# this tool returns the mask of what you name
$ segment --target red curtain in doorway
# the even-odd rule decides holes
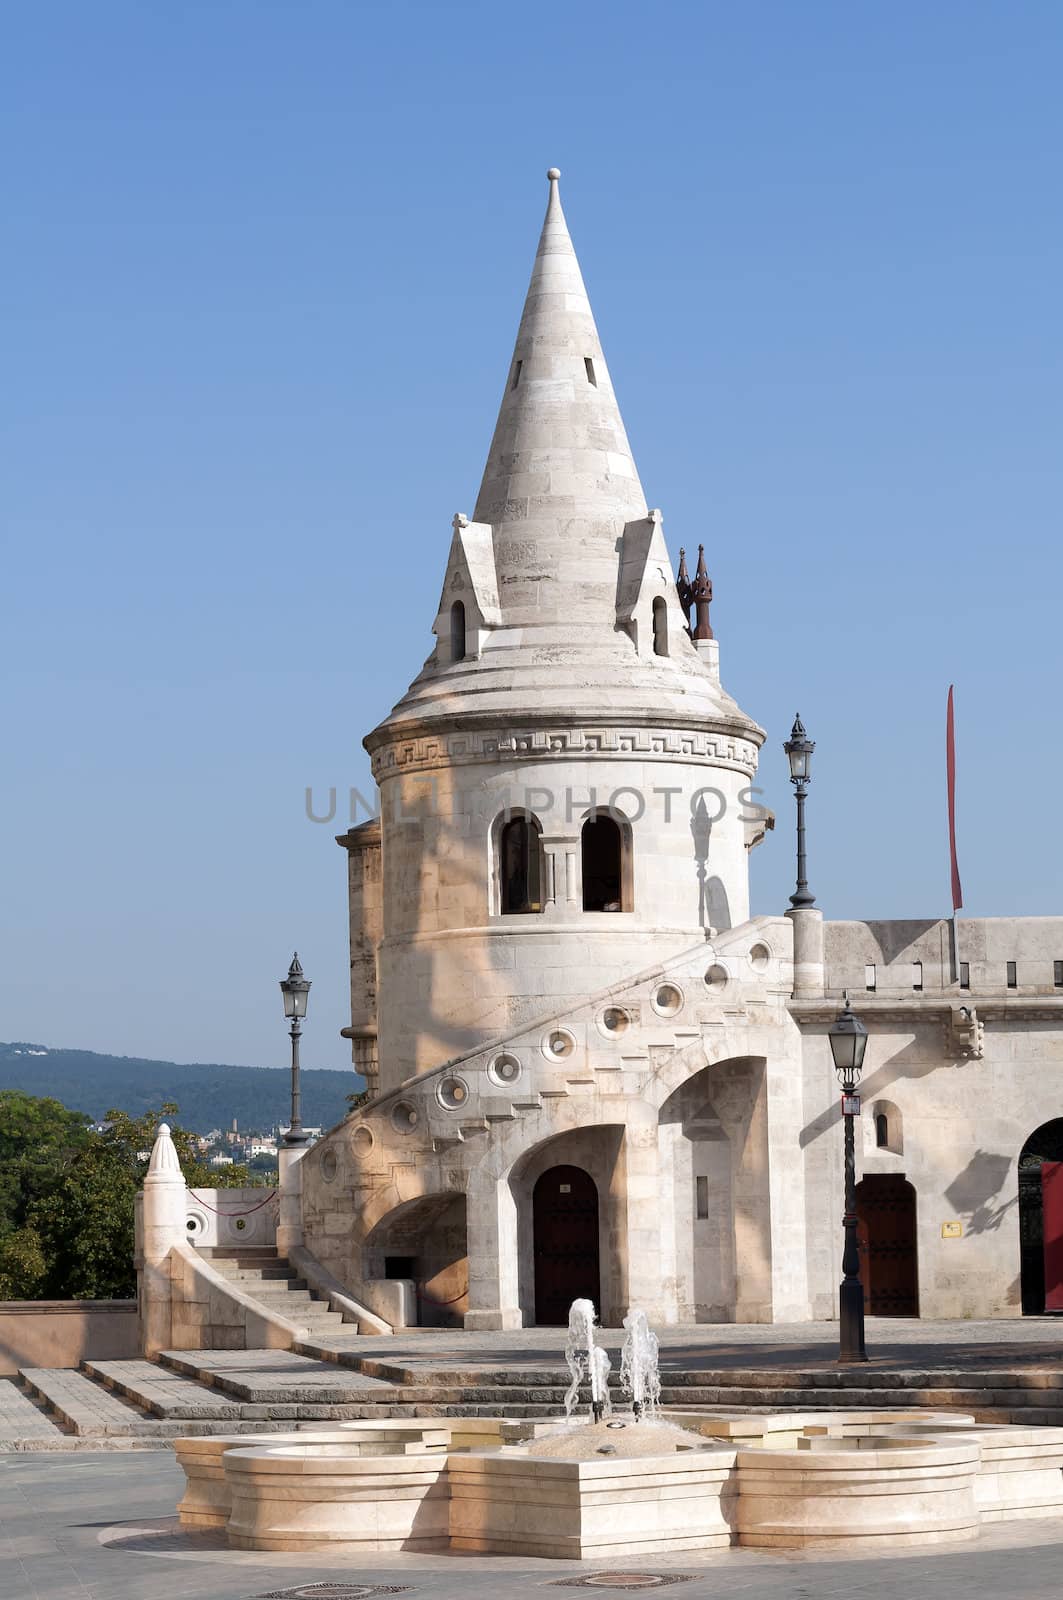
[[[1063,1311],[1063,1162],[1044,1160],[1041,1165],[1041,1178],[1043,1205],[1043,1243],[1045,1278],[1045,1311]]]

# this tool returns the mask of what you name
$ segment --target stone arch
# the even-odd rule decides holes
[[[533,813],[520,809],[507,808],[494,819],[491,830],[491,859],[492,913],[503,915],[539,913],[543,910],[544,866],[541,823]]]
[[[462,600],[455,600],[451,606],[450,611],[450,660],[456,662],[464,660],[467,653],[467,630],[466,609]]]
[[[1025,1141],[1018,1158],[1021,1307],[1024,1315],[1038,1315],[1049,1309],[1061,1308],[1063,1301],[1063,1198],[1057,1186],[1063,1179],[1063,1118],[1054,1118],[1038,1127]]]
[[[631,824],[621,812],[611,806],[589,810],[581,824],[581,852],[582,910],[606,913],[633,911],[633,852]]]
[[[652,619],[653,651],[655,655],[665,657],[669,655],[668,621],[667,604],[663,596],[656,596],[652,604]]]
[[[469,1272],[465,1194],[460,1192],[428,1193],[404,1202],[385,1213],[368,1232],[363,1245],[364,1272],[367,1278],[409,1278],[415,1283],[419,1326],[461,1327],[468,1304]]]
[[[624,1246],[627,1224],[624,1130],[623,1124],[593,1124],[552,1134],[518,1156],[507,1175],[516,1214],[518,1259],[517,1293],[525,1326],[535,1325],[535,1269],[534,1194],[538,1180],[555,1168],[573,1167],[587,1174],[597,1189],[598,1204],[599,1318],[603,1324],[616,1326],[627,1308],[627,1277]]]
[[[659,1109],[659,1208],[662,1215],[674,1217],[674,1267],[680,1321],[768,1321],[772,1313],[772,1271],[765,1060],[742,1055],[689,1072],[664,1096]]]
[[[904,1149],[903,1134],[903,1119],[899,1107],[893,1102],[883,1098],[877,1098],[871,1106],[872,1118],[871,1131],[874,1148],[901,1155]]]

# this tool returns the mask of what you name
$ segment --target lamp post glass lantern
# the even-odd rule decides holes
[[[861,1280],[857,1227],[855,1157],[855,1123],[860,1111],[858,1090],[867,1042],[867,1029],[852,1010],[849,998],[845,993],[843,1009],[828,1032],[835,1071],[842,1090],[845,1192],[843,1220],[844,1242],[842,1262],[843,1278],[839,1292],[839,1363],[867,1361],[864,1331],[864,1292]]]
[[[300,1071],[300,1046],[301,1022],[305,1018],[311,981],[305,978],[297,952],[293,956],[287,977],[280,982],[284,1005],[284,1016],[292,1023],[289,1031],[292,1045],[291,1066],[291,1110],[290,1127],[283,1137],[285,1146],[299,1146],[308,1142],[301,1121]]]
[[[807,879],[805,831],[805,799],[811,775],[811,757],[816,745],[809,739],[798,713],[795,717],[790,739],[783,744],[789,763],[791,781],[794,785],[797,805],[797,880],[795,893],[789,897],[793,909],[806,909],[815,905],[815,898],[809,890]]]

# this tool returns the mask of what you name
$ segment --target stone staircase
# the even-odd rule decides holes
[[[22,1409],[3,1431],[20,1427],[26,1441],[20,1444],[0,1435],[0,1448],[164,1448],[175,1436],[285,1430],[300,1422],[463,1416],[551,1417],[560,1414],[566,1385],[560,1367],[391,1361],[304,1340],[296,1351],[165,1352],[158,1361],[89,1361],[78,1370],[25,1369],[20,1375],[24,1390],[12,1392]],[[1010,1368],[898,1369],[816,1368],[665,1370],[662,1403],[685,1409],[750,1412],[786,1407],[802,1410],[908,1408],[918,1406],[975,1413],[979,1420],[1063,1426],[1063,1370]]]
[[[211,1267],[233,1285],[267,1310],[283,1318],[303,1336],[321,1335],[342,1330],[345,1326],[343,1315],[331,1310],[326,1302],[318,1299],[287,1261],[271,1246],[216,1249],[204,1255]]]

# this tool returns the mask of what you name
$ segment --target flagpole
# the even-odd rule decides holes
[[[950,684],[947,697],[946,750],[947,803],[949,835],[952,915],[951,920],[951,981],[958,984],[960,973],[957,911],[962,908],[962,889],[958,865],[955,819],[955,796],[956,774],[954,708],[954,685]]]

